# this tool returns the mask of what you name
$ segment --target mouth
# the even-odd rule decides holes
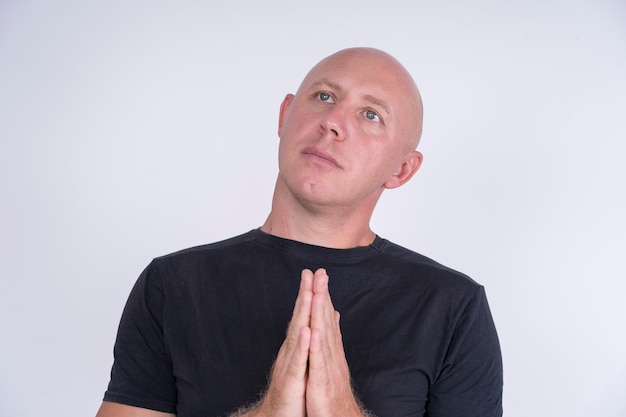
[[[322,150],[311,147],[303,149],[302,154],[312,159],[327,165],[342,169],[341,165],[328,153]]]

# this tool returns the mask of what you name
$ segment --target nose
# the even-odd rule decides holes
[[[340,104],[334,104],[323,116],[320,122],[320,129],[322,133],[330,135],[334,140],[341,141],[345,140],[347,136],[347,121],[346,112]]]

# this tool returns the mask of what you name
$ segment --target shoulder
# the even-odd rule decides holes
[[[399,271],[404,278],[414,281],[419,281],[421,285],[427,286],[431,289],[442,288],[446,293],[455,292],[461,292],[467,294],[474,294],[482,289],[481,285],[471,277],[459,271],[442,264],[424,255],[384,239],[381,238],[379,248],[380,254],[379,258],[381,262],[391,265],[395,271]]]
[[[178,285],[198,281],[205,281],[206,277],[215,275],[227,265],[239,264],[247,256],[256,256],[250,254],[255,252],[255,240],[253,231],[220,241],[191,247],[156,257],[146,266],[139,279],[139,283],[144,283],[149,286],[166,287],[171,284]]]
[[[252,246],[255,240],[253,231],[251,231],[240,235],[212,243],[194,246],[163,255],[157,257],[153,259],[148,268],[153,267],[160,269],[181,268],[193,267],[198,264],[211,263],[218,259],[226,259],[241,253],[247,249],[244,248]]]
[[[163,262],[175,261],[191,257],[207,255],[218,254],[230,251],[234,248],[251,243],[255,240],[254,231],[251,231],[237,236],[211,243],[190,247],[155,258],[156,261]]]

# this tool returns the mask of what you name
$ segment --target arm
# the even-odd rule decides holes
[[[135,413],[157,409],[164,413],[176,414],[177,394],[171,359],[165,343],[164,329],[164,286],[157,266],[153,261],[142,273],[132,289],[121,317],[114,349],[115,358],[111,372],[111,378],[105,394],[101,413],[111,413],[103,416],[116,415],[119,410],[122,417],[124,411],[136,408]],[[121,405],[126,404],[131,408],[126,408]]]
[[[96,416],[97,417],[175,417],[175,414],[166,413],[122,404],[105,401],[104,400]]]

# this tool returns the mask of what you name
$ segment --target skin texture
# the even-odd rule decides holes
[[[97,414],[97,417],[174,417],[174,414],[165,413],[147,409],[130,406],[126,405],[104,401],[103,402]]]
[[[395,59],[382,51],[366,48],[342,50],[320,62],[308,73],[295,95],[288,94],[281,105],[279,121],[279,171],[271,212],[261,230],[282,237],[327,247],[344,248],[367,245],[372,242],[374,235],[369,226],[371,215],[383,190],[399,187],[408,181],[421,165],[422,155],[414,149],[421,135],[422,107],[419,92],[409,74]]]
[[[267,233],[306,243],[335,248],[347,248],[368,245],[376,238],[368,225],[376,203],[384,190],[398,187],[409,181],[422,164],[422,154],[416,150],[422,127],[422,104],[418,90],[409,74],[393,57],[379,50],[368,48],[353,48],[341,51],[323,60],[308,73],[295,95],[289,93],[281,104],[279,118],[279,171],[270,214],[261,229]],[[339,325],[339,313],[335,310],[328,288],[329,277],[323,268],[314,272],[307,270],[302,271],[300,288],[286,336],[277,356],[266,393],[258,404],[238,412],[235,416],[298,417],[345,417],[365,415],[353,393]],[[97,417],[163,417],[169,414],[117,404],[104,402]]]

